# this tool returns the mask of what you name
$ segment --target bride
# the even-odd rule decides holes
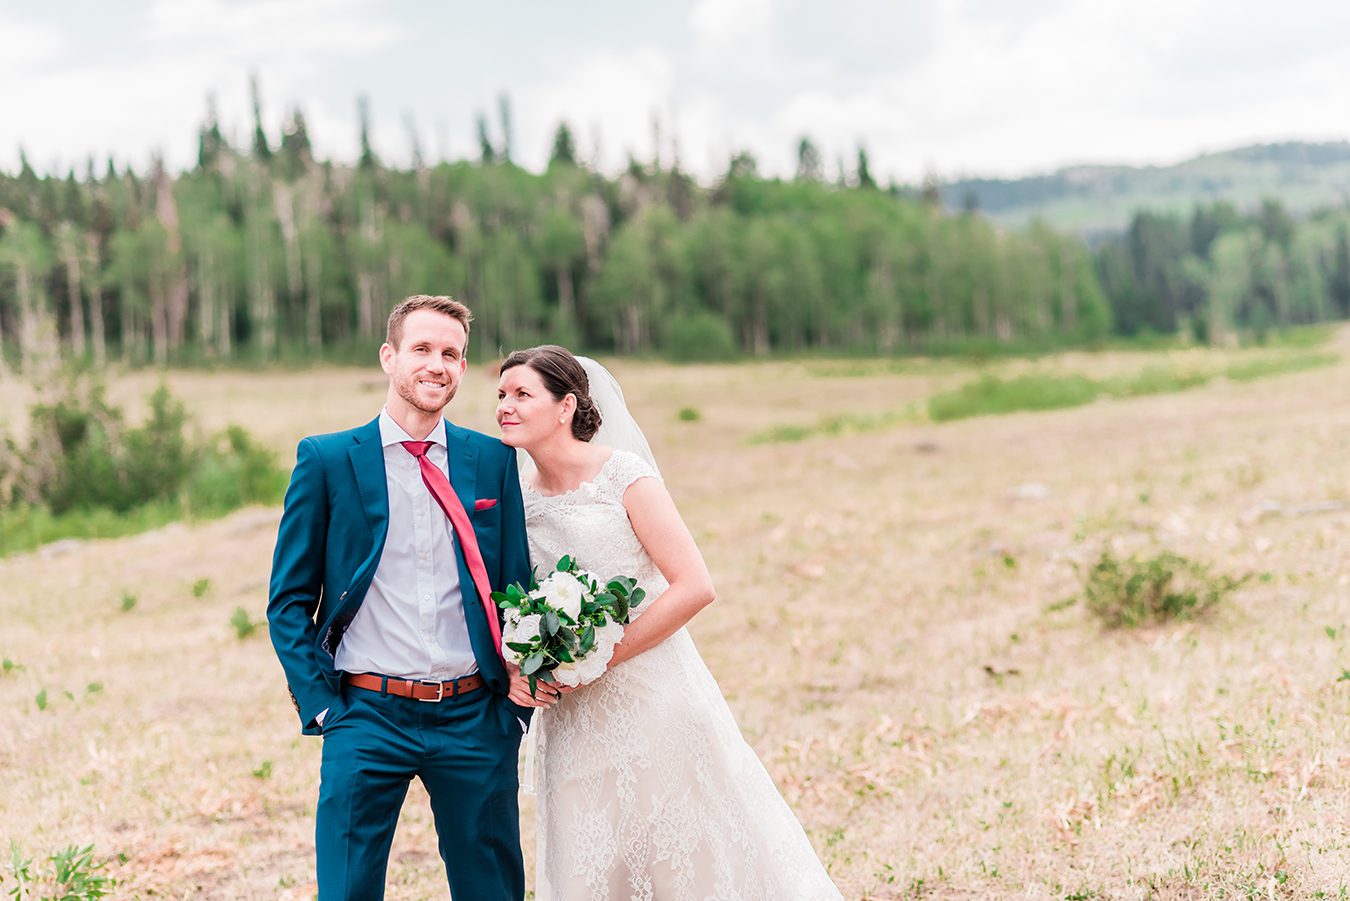
[[[737,727],[731,712],[684,626],[715,594],[707,568],[661,479],[647,442],[626,408],[617,383],[603,366],[547,344],[511,354],[502,365],[496,415],[505,443],[528,452],[534,470],[522,476],[531,559],[545,568],[565,554],[603,578],[621,574],[635,578],[649,597],[634,612],[604,676],[574,690],[540,682],[538,700],[515,699],[546,708],[536,713],[538,805],[536,895],[542,901],[554,899],[721,899],[840,899],[800,825]]]

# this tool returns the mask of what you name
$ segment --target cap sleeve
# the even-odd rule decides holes
[[[609,486],[617,496],[621,497],[630,485],[643,478],[654,478],[659,481],[660,477],[653,467],[640,457],[628,451],[615,450],[612,459],[607,467],[607,479]]]

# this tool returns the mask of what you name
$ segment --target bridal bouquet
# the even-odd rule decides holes
[[[580,569],[571,555],[564,555],[541,581],[533,576],[528,592],[515,583],[502,592],[493,592],[491,597],[505,612],[502,652],[506,660],[517,664],[528,681],[533,696],[540,681],[574,687],[594,681],[604,673],[629,620],[631,610],[641,603],[646,593],[630,578],[619,575],[602,584],[596,574]]]

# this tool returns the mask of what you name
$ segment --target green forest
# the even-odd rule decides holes
[[[386,311],[408,293],[451,293],[475,310],[474,342],[479,356],[546,340],[597,351],[703,360],[809,352],[879,354],[1087,345],[1118,335],[1175,334],[1212,343],[1350,314],[1350,214],[1343,205],[1295,218],[1274,198],[1249,211],[1218,203],[1181,214],[1137,212],[1127,231],[1089,250],[1080,238],[1036,222],[1016,229],[995,224],[973,209],[944,211],[937,190],[878,185],[860,148],[853,170],[828,179],[814,143],[801,139],[795,178],[762,178],[751,155],[737,154],[713,185],[700,184],[677,164],[631,160],[624,172],[607,176],[579,162],[571,130],[558,126],[545,172],[529,172],[513,163],[507,105],[495,141],[481,117],[478,159],[427,163],[414,142],[410,167],[390,167],[370,147],[368,109],[361,107],[361,156],[352,166],[315,158],[302,112],[292,111],[279,135],[264,129],[255,96],[255,125],[248,146],[232,146],[211,111],[200,128],[197,164],[180,173],[88,163],[83,173],[39,174],[22,158],[19,172],[0,174],[0,346],[13,364],[58,351],[97,362],[184,364],[363,358],[382,335]]]

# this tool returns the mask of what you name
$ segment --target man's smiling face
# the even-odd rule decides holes
[[[465,352],[467,337],[462,323],[453,317],[433,310],[421,309],[409,313],[404,321],[399,347],[383,344],[380,353],[382,367],[390,377],[391,387],[389,401],[391,408],[400,402],[408,407],[429,415],[438,415],[454,396],[466,368]]]

